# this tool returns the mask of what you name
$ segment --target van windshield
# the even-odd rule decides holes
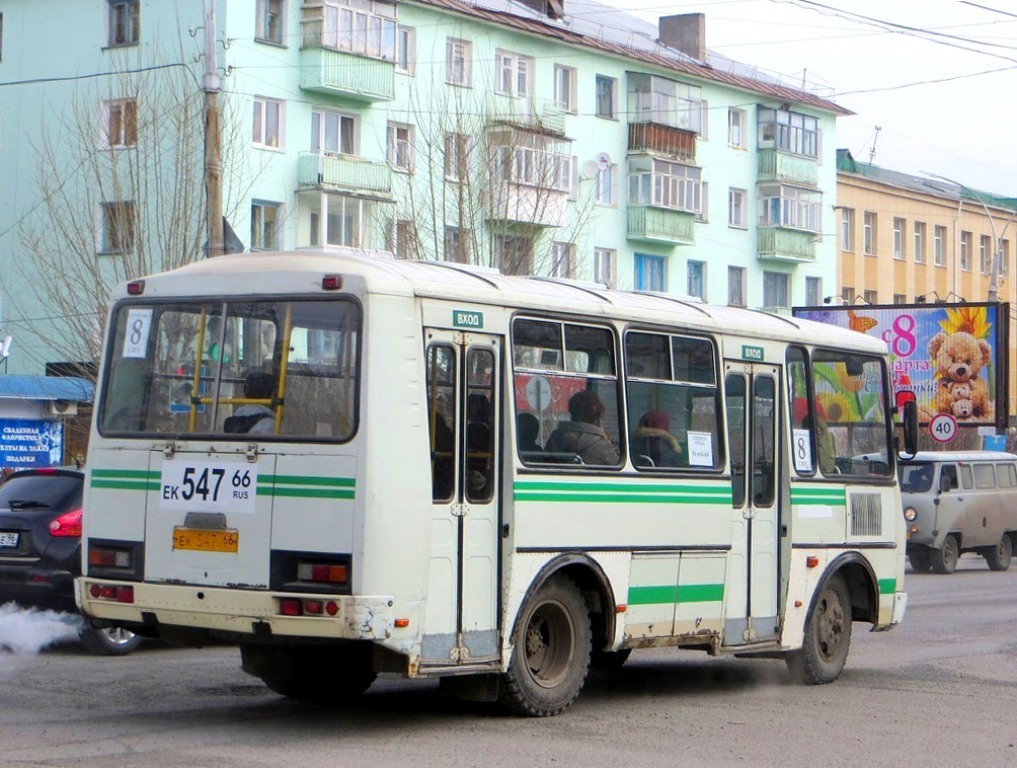
[[[931,490],[935,473],[933,464],[927,463],[911,463],[907,464],[901,463],[898,467],[900,485],[902,492],[926,492]]]

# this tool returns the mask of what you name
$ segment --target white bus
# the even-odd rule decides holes
[[[569,707],[580,691],[590,666],[621,665],[633,648],[672,647],[735,655],[785,656],[793,677],[812,684],[835,680],[846,661],[854,620],[887,630],[903,617],[905,545],[885,344],[863,334],[777,315],[450,264],[296,252],[223,256],[122,285],[111,310],[89,451],[84,523],[84,576],[77,582],[79,605],[94,620],[188,644],[220,639],[240,644],[243,668],[286,696],[325,701],[363,693],[380,672],[440,680],[447,693],[477,700],[498,700],[519,715],[553,715]]]

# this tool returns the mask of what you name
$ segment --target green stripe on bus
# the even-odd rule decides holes
[[[817,487],[801,488],[791,487],[791,501],[793,505],[813,504],[814,505],[823,504],[835,506],[846,506],[846,493],[844,489],[828,489]]]
[[[541,481],[522,481],[514,484],[514,500],[521,501],[615,503],[649,503],[730,504],[732,500],[730,486],[709,486],[650,484],[646,485],[601,483],[560,483]]]
[[[160,490],[160,477],[158,473],[142,470],[110,469],[94,469],[91,474],[90,487],[96,488],[148,492],[156,492]]]
[[[311,476],[277,475],[273,476],[269,475],[266,478],[278,485],[301,485],[322,486],[355,487],[355,478],[345,477],[327,477]]]
[[[324,477],[285,475],[260,475],[258,479],[257,494],[263,496],[299,498],[313,498],[350,500],[355,498],[356,478],[344,477]],[[161,492],[161,475],[157,472],[142,470],[123,470],[97,469],[92,472],[91,487],[126,491]]]
[[[887,594],[894,594],[896,591],[896,578],[886,578],[884,579],[878,579],[878,585],[880,595]]]
[[[628,605],[637,605],[716,602],[723,600],[724,584],[669,585],[637,587],[630,587],[628,595]]]
[[[264,496],[294,498],[311,498],[351,500],[355,498],[355,489],[297,488],[285,488],[259,482],[257,490],[257,496]]]

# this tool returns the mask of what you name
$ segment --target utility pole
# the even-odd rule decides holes
[[[203,80],[204,101],[205,157],[205,173],[207,232],[207,257],[222,255],[225,251],[224,239],[222,187],[222,169],[219,96],[221,90],[217,67],[215,0],[204,0],[204,50],[205,70]]]

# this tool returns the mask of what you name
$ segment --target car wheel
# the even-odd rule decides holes
[[[93,653],[98,655],[117,656],[127,655],[136,649],[142,642],[142,637],[123,627],[118,626],[103,628],[88,626],[80,634],[81,639],[86,648]]]
[[[908,558],[912,568],[916,573],[927,573],[932,567],[931,552],[925,548],[915,548],[911,549],[908,553]]]
[[[946,537],[944,541],[941,549],[931,551],[931,562],[933,570],[939,574],[952,574],[956,569],[959,553],[959,545],[956,536],[951,534]]]
[[[996,571],[1005,571],[1009,569],[1012,561],[1012,541],[1009,534],[1004,534],[998,544],[987,551],[985,556],[989,569]]]

